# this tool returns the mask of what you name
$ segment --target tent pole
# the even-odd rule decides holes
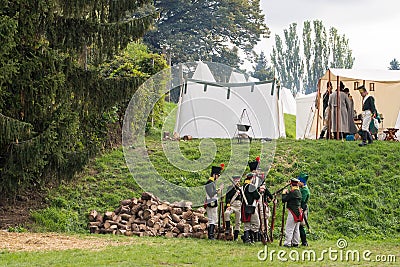
[[[340,88],[340,78],[341,77],[337,76],[337,98],[336,121],[336,139],[339,140],[339,126],[340,104],[339,100]]]
[[[316,131],[316,139],[318,139],[319,125],[320,106],[321,92],[320,88],[321,86],[321,79],[319,79],[318,82],[317,86],[318,90],[317,97],[317,102],[316,104],[317,114]]]

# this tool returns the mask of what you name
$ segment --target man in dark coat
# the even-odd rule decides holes
[[[225,197],[226,205],[226,209],[224,213],[224,217],[226,228],[225,235],[231,235],[231,224],[230,217],[233,212],[235,216],[234,235],[232,240],[236,241],[240,230],[241,219],[241,215],[242,197],[240,187],[240,176],[233,176],[232,178],[234,185],[228,187],[227,192]]]
[[[219,177],[221,173],[223,167],[222,163],[220,167],[216,166],[212,166],[211,174],[208,180],[205,185],[206,197],[205,203],[208,220],[208,239],[213,240],[215,239],[214,234],[216,224],[217,226],[218,214],[218,192],[220,192],[221,188],[216,189],[216,181]]]
[[[371,120],[376,117],[377,113],[375,105],[375,101],[374,97],[369,95],[364,85],[361,85],[361,86],[357,88],[363,98],[362,115],[362,124],[361,131],[362,143],[359,144],[359,146],[363,146],[367,145],[367,139],[369,144],[373,143],[372,142],[372,137],[369,131],[369,128]]]
[[[287,204],[288,213],[285,230],[285,236],[284,247],[297,247],[299,244],[299,240],[300,236],[299,229],[300,223],[302,220],[302,215],[301,202],[302,196],[298,184],[299,180],[297,178],[293,178],[290,180],[291,186],[290,192],[287,188],[282,193],[282,201]]]
[[[260,199],[260,195],[256,187],[252,184],[252,180],[254,175],[253,173],[247,173],[244,183],[242,187],[243,196],[242,207],[242,213],[241,217],[244,224],[244,234],[242,238],[244,243],[254,243],[254,238],[258,233],[254,231],[258,231],[260,227],[258,212],[256,206],[256,200]]]

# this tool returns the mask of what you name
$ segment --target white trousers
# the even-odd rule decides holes
[[[370,110],[367,110],[362,112],[362,130],[365,131],[369,131],[369,127],[371,120],[371,114],[372,114]]]
[[[288,212],[288,216],[286,222],[285,234],[285,238],[284,245],[289,246],[297,245],[299,244],[300,234],[299,230],[300,222],[295,222],[292,214],[289,210]]]
[[[236,200],[234,201],[233,201],[231,206],[227,208],[224,214],[224,220],[226,221],[230,221],[230,217],[233,212],[235,215],[235,223],[234,230],[240,230],[241,218],[241,208],[242,204],[240,200]]]
[[[207,207],[206,209],[208,220],[208,225],[212,224],[217,225],[218,215],[218,206],[216,207]]]

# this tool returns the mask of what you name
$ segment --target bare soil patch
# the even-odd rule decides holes
[[[55,233],[19,233],[3,231],[0,231],[0,251],[4,250],[12,252],[23,251],[41,251],[56,250],[79,249],[83,249],[96,250],[104,248],[108,246],[116,246],[133,244],[136,240],[133,238],[118,240],[92,236],[84,237],[73,236]]]

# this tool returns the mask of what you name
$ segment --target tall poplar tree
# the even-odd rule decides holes
[[[284,30],[285,46],[279,35],[275,35],[275,46],[272,51],[271,58],[275,68],[282,81],[283,86],[290,88],[294,94],[301,91],[307,94],[317,90],[317,84],[319,79],[329,67],[336,68],[352,68],[355,59],[352,55],[352,51],[349,46],[349,41],[344,35],[340,35],[334,27],[330,28],[328,37],[327,32],[321,21],[316,20],[312,22],[313,27],[311,27],[311,21],[304,21],[302,38],[303,36],[302,45],[299,41],[296,29],[296,23],[292,23],[289,28]]]

